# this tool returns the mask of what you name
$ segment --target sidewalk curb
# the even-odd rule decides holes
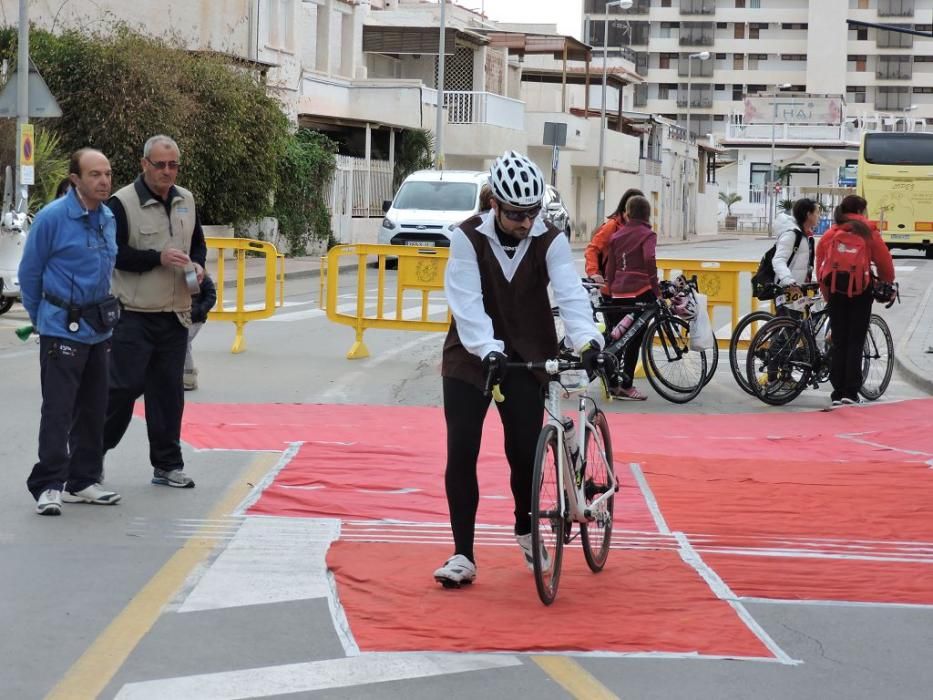
[[[933,294],[933,282],[928,287],[918,308],[910,322],[902,340],[896,346],[894,355],[895,365],[904,375],[909,384],[920,390],[933,395],[933,379],[924,376],[924,372],[913,362],[907,349],[913,336],[917,329]]]

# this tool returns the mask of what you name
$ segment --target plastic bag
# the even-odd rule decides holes
[[[691,350],[701,351],[714,349],[716,346],[716,340],[713,331],[707,307],[707,296],[703,294],[695,293],[697,310],[695,318],[690,323],[689,330],[690,334],[689,345]]]

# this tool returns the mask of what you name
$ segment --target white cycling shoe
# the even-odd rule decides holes
[[[525,535],[516,535],[516,540],[523,553],[525,562],[528,570],[534,572],[533,558],[532,535],[529,533]],[[543,572],[548,572],[551,568],[551,562],[548,551],[541,545],[541,559]]]
[[[464,585],[472,584],[476,577],[476,565],[463,555],[455,554],[447,560],[443,566],[434,571],[434,576],[435,580],[446,588],[458,588]]]

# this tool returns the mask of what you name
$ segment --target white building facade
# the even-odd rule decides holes
[[[893,25],[933,33],[933,0],[635,0],[632,9],[609,8],[609,57],[630,53],[646,84],[635,89],[632,109],[660,114],[686,125],[688,71],[690,75],[691,133],[725,135],[730,115],[741,112],[744,96],[774,90],[783,85],[798,93],[844,94],[851,117],[881,113],[902,114],[911,106],[910,117],[933,120],[933,37],[920,37],[869,28],[849,27],[846,19]],[[606,0],[584,0],[585,24],[584,40],[602,49]],[[688,56],[709,51],[710,59],[703,61]]]

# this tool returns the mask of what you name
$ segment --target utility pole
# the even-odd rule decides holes
[[[19,0],[19,23],[18,46],[17,75],[17,172],[16,181],[18,185],[18,193],[14,206],[18,208],[19,202],[28,202],[28,184],[32,184],[32,178],[23,178],[23,167],[22,129],[29,124],[28,84],[30,64],[29,59],[29,37],[28,0]]]
[[[435,169],[444,170],[444,151],[443,147],[444,105],[445,62],[446,40],[446,0],[440,0],[440,26],[437,79],[437,94],[435,140]]]

